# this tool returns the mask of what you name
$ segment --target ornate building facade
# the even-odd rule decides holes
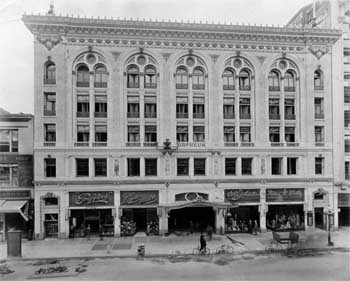
[[[255,220],[262,229],[300,229],[325,225],[325,219],[313,211],[316,204],[319,208],[336,207],[333,161],[334,157],[333,120],[337,106],[334,94],[339,89],[332,79],[341,73],[341,64],[337,57],[341,48],[339,41],[342,32],[335,30],[268,27],[82,18],[55,16],[52,10],[46,15],[25,15],[22,20],[35,37],[35,144],[34,149],[35,173],[35,234],[37,238],[52,236],[64,237],[85,235],[87,229],[107,235],[130,235],[140,230],[152,234],[162,234],[189,229],[198,231],[210,225],[219,233],[241,231],[248,231]],[[338,226],[337,214],[333,223]]]

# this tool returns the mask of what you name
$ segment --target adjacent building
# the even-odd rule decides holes
[[[58,16],[51,9],[47,15],[23,15],[23,22],[34,35],[35,109],[34,174],[35,194],[35,238],[54,237],[84,236],[86,231],[108,235],[131,235],[138,231],[144,231],[150,234],[161,234],[189,229],[195,231],[211,226],[218,232],[247,232],[255,220],[262,229],[302,229],[326,225],[327,219],[314,208],[335,209],[337,205],[334,159],[338,159],[334,134],[337,129],[334,119],[343,114],[337,110],[343,101],[335,96],[343,86],[333,82],[342,73],[342,64],[339,55],[342,47],[340,30],[301,28],[225,25],[219,24],[100,19]],[[333,223],[338,226],[337,212]]]
[[[0,240],[6,239],[6,233],[10,230],[21,230],[24,237],[31,238],[34,227],[33,218],[34,220],[33,187],[33,115],[29,114],[12,114],[0,108]]]
[[[293,17],[287,25],[289,27],[308,27],[317,29],[324,28],[330,28],[342,30],[342,40],[340,40],[342,47],[339,59],[342,61],[342,74],[338,76],[334,76],[333,83],[341,85],[334,94],[335,103],[333,120],[334,132],[334,141],[333,145],[334,149],[334,177],[337,207],[334,211],[338,213],[339,219],[339,226],[350,226],[350,0],[335,0],[333,1],[315,1],[311,4],[304,7]],[[338,115],[342,113],[343,116]]]

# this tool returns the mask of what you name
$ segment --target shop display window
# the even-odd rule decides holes
[[[269,205],[266,220],[267,228],[273,230],[278,231],[303,230],[305,229],[303,205],[296,205]]]

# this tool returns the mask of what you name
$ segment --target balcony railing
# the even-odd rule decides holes
[[[82,81],[77,81],[76,84],[77,87],[89,87],[90,85],[91,84],[87,81],[88,82]]]
[[[126,145],[128,147],[140,147],[141,145],[141,143],[139,142],[127,142]]]
[[[233,113],[224,113],[224,119],[234,119],[235,118],[235,114]]]
[[[106,147],[107,146],[107,142],[93,142],[92,145],[94,147]]]
[[[204,90],[205,89],[205,85],[203,84],[192,84],[192,89],[197,90]]]
[[[315,117],[314,115],[315,119],[324,119],[324,113],[315,113]]]
[[[238,146],[238,143],[234,142],[226,142],[225,141],[224,146],[230,147],[234,147]]]
[[[177,82],[176,87],[176,89],[188,89],[188,84],[178,84]]]
[[[233,85],[223,85],[223,90],[235,90],[235,86]]]
[[[295,114],[285,114],[285,120],[295,120],[296,118]]]
[[[139,88],[139,83],[128,83],[127,86],[127,88]]]
[[[157,147],[158,143],[156,142],[144,142],[143,145],[145,147]]]
[[[90,116],[90,112],[76,112],[76,116],[82,118],[88,118]]]
[[[250,147],[254,146],[254,143],[250,142],[242,142],[241,141],[240,146],[245,147]]]
[[[280,120],[280,114],[269,114],[269,119],[272,120]]]
[[[139,118],[140,114],[139,112],[128,112],[127,115],[128,118]]]
[[[251,114],[240,114],[240,119],[251,119]]]
[[[56,111],[54,110],[44,110],[44,116],[56,116]]]
[[[203,113],[193,113],[193,118],[196,119],[204,119],[205,118],[205,114]]]
[[[323,142],[315,142],[315,146],[319,146],[317,147],[321,146],[325,146],[325,143]]]
[[[250,91],[251,89],[251,87],[249,85],[247,86],[240,85],[239,88],[240,91]]]
[[[75,142],[74,145],[76,147],[89,147],[89,142]]]
[[[106,118],[107,116],[107,112],[94,112],[94,117],[99,118]]]
[[[299,143],[291,142],[286,142],[286,146],[295,146],[293,147],[299,146]]]
[[[144,114],[144,118],[156,118],[157,117],[157,113],[155,112],[145,112]]]
[[[293,87],[286,87],[285,85],[284,90],[286,92],[295,92],[295,89],[297,88]]]
[[[183,118],[183,119],[188,118],[188,113],[176,113],[176,118],[180,119]]]
[[[56,83],[56,79],[50,79],[46,78],[48,79],[44,79],[44,84],[47,85],[55,85]]]
[[[323,91],[324,90],[324,86],[314,86],[314,90],[317,91]]]
[[[269,91],[280,91],[280,86],[269,86]]]
[[[147,88],[152,88],[153,89],[157,88],[157,84],[155,83],[145,83],[144,87]]]
[[[56,142],[44,142],[44,147],[55,147],[56,146]]]
[[[278,146],[279,147],[284,146],[284,143],[282,142],[270,142],[271,146],[275,146],[274,147]]]
[[[94,82],[94,87],[97,88],[107,88],[107,82]]]

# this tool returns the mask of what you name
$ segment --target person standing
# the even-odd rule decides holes
[[[205,253],[206,249],[206,241],[204,237],[203,233],[201,233],[200,238],[200,253],[204,253],[203,252]]]

